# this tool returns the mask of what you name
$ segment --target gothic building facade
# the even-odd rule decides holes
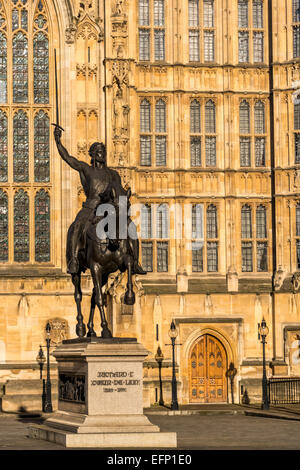
[[[236,370],[234,381],[234,400],[239,403],[246,389],[251,402],[261,400],[262,348],[256,328],[264,316],[269,328],[266,351],[269,377],[300,376],[299,352],[300,310],[300,0],[0,0],[0,381],[38,379],[36,356],[45,339],[45,326],[50,320],[53,346],[65,338],[75,336],[76,310],[72,283],[66,271],[65,249],[67,230],[85,199],[78,175],[61,160],[56,150],[51,123],[56,122],[55,68],[54,49],[57,59],[60,123],[64,129],[63,142],[72,155],[89,163],[88,147],[95,141],[106,142],[108,165],[118,169],[125,187],[131,187],[133,205],[140,236],[140,257],[147,276],[135,276],[136,305],[130,309],[122,303],[127,278],[120,274],[111,276],[107,290],[108,314],[114,336],[136,337],[150,352],[144,365],[145,404],[157,403],[159,386],[156,353],[159,346],[163,352],[162,374],[165,401],[171,400],[171,349],[168,332],[173,319],[178,332],[176,354],[179,403],[231,402],[228,369],[233,366]],[[83,312],[88,317],[92,283],[87,273],[83,278]]]

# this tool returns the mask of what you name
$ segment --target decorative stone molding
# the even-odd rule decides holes
[[[283,270],[281,266],[280,265],[277,271],[276,271],[273,279],[273,283],[275,291],[279,291],[281,288],[283,284],[285,278],[287,274],[287,272]]]
[[[238,292],[239,284],[238,274],[234,266],[230,266],[227,273],[226,277],[227,281],[227,288],[229,292]]]
[[[50,319],[49,322],[51,328],[50,332],[51,346],[56,346],[62,343],[63,340],[68,339],[69,333],[69,326],[67,320],[66,320],[59,318],[53,318],[55,319]]]
[[[295,272],[293,275],[292,280],[293,288],[294,292],[299,292],[300,288],[300,272]]]
[[[76,41],[75,40],[77,29],[77,22],[75,21],[71,22],[65,31],[65,40],[67,44],[72,44]]]

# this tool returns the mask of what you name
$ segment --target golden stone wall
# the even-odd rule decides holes
[[[54,31],[52,46],[58,50],[61,122],[65,130],[63,140],[72,155],[89,162],[88,149],[94,140],[106,141],[108,164],[119,170],[124,184],[132,188],[133,202],[178,204],[182,207],[188,203],[214,203],[218,210],[219,273],[194,273],[186,239],[169,241],[169,273],[152,272],[135,278],[137,301],[133,312],[124,311],[121,301],[127,279],[120,275],[111,279],[109,289],[109,316],[115,336],[135,336],[150,352],[145,368],[145,403],[155,402],[155,390],[158,386],[158,371],[154,357],[158,346],[162,348],[165,358],[163,371],[166,399],[170,401],[171,349],[168,334],[170,324],[173,318],[179,330],[177,353],[180,402],[189,403],[189,353],[201,335],[209,333],[221,341],[226,349],[228,364],[232,361],[237,369],[234,393],[236,402],[240,400],[240,384],[246,383],[253,400],[259,399],[260,389],[250,381],[260,379],[262,372],[262,347],[257,338],[257,325],[264,316],[271,331],[267,340],[267,362],[272,362],[267,375],[300,375],[300,368],[293,359],[297,344],[297,332],[300,328],[299,286],[296,258],[296,224],[295,207],[300,198],[300,166],[294,164],[293,109],[292,95],[300,78],[300,59],[293,59],[292,1],[272,1],[274,117],[270,123],[270,87],[268,2],[264,0],[264,62],[258,65],[251,63],[242,65],[238,63],[237,1],[215,0],[215,63],[189,63],[187,0],[165,0],[166,53],[164,62],[140,62],[138,50],[138,0],[91,0],[48,0]],[[44,339],[44,328],[48,319],[60,318],[68,321],[70,338],[75,335],[76,311],[70,279],[66,272],[65,254],[66,232],[84,199],[77,174],[61,161],[52,143],[53,173],[52,266],[0,266],[0,382],[15,377],[21,378],[32,377],[39,345]],[[159,96],[165,101],[167,108],[167,164],[164,168],[139,166],[140,102],[146,97],[152,104]],[[262,201],[267,208],[268,246],[268,273],[243,273],[241,265],[241,207],[246,203],[256,208]],[[212,99],[216,107],[217,167],[190,168],[189,117],[190,102],[196,98],[203,104]],[[262,168],[241,168],[239,157],[239,104],[246,99],[252,108],[259,99],[265,104],[266,128],[266,165]],[[85,321],[89,312],[91,280],[87,274],[83,282]],[[275,200],[276,238],[272,237],[272,204]],[[274,147],[275,192],[272,196],[272,151]],[[273,241],[276,240],[276,266],[272,266]],[[274,125],[274,146],[271,140],[271,125]],[[171,218],[171,236],[175,230],[174,218]],[[52,106],[54,102],[54,87],[52,82]]]

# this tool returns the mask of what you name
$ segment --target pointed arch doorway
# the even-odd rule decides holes
[[[226,351],[222,343],[215,337],[209,334],[202,335],[192,348],[189,359],[189,397],[190,403],[208,403],[227,402],[227,380],[226,376],[227,366],[227,356]]]

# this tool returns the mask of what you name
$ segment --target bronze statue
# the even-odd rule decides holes
[[[116,226],[119,227],[120,208],[119,203],[120,196],[126,197],[128,207],[131,194],[130,188],[126,192],[121,183],[120,175],[106,165],[106,150],[103,143],[96,142],[90,146],[91,165],[72,157],[61,143],[62,128],[57,124],[54,131],[54,135],[58,151],[64,161],[79,172],[81,182],[87,198],[76,218],[69,228],[67,239],[67,268],[72,277],[72,281],[75,288],[75,299],[77,307],[77,317],[76,334],[80,337],[85,336],[86,331],[81,310],[82,294],[80,284],[82,272],[89,268],[92,275],[94,287],[91,302],[91,306],[87,337],[96,336],[93,326],[93,321],[95,306],[97,305],[101,314],[102,337],[106,338],[113,337],[107,325],[104,308],[104,296],[101,288],[106,285],[109,274],[119,269],[122,273],[128,269],[128,277],[127,288],[124,298],[124,302],[129,305],[133,305],[135,301],[132,282],[132,274],[147,274],[138,263],[139,251],[139,244],[138,239],[129,237],[118,239],[119,231],[117,230],[115,239],[111,239],[108,232],[105,239],[100,239],[97,234],[97,225],[106,215],[96,216],[97,209],[100,204],[112,204],[116,211]],[[133,226],[131,219],[127,216],[127,224]]]

